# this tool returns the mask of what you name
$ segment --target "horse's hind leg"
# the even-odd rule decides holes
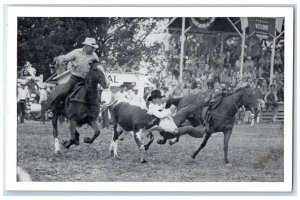
[[[84,138],[84,142],[87,143],[91,144],[92,143],[93,143],[96,138],[100,135],[100,131],[99,124],[98,124],[96,119],[94,120],[90,123],[90,125],[93,129],[94,130],[94,134],[92,138],[86,137]]]
[[[212,134],[213,133],[209,132],[207,133],[206,133],[205,137],[200,146],[193,154],[191,157],[192,159],[196,159],[195,158],[197,155],[201,150],[202,149],[206,146],[207,141],[208,141]]]
[[[224,131],[224,161],[226,165],[231,165],[228,159],[228,146],[230,137],[232,133],[232,129],[230,130]]]
[[[59,153],[60,151],[60,145],[58,139],[58,130],[57,126],[58,122],[58,115],[56,114],[55,113],[52,119],[53,132],[54,142],[54,149],[55,153]]]

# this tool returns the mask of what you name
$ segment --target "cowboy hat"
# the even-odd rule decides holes
[[[85,38],[85,41],[81,43],[85,45],[91,46],[97,49],[99,47],[96,43],[96,42],[95,38]]]
[[[151,93],[150,97],[148,97],[147,101],[152,101],[152,100],[157,98],[161,98],[165,97],[165,95],[161,95],[161,92],[158,90],[153,90]]]
[[[250,60],[251,58],[251,56],[247,56],[247,59]]]

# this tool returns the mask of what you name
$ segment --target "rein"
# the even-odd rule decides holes
[[[233,95],[230,95],[231,99],[231,100],[235,106],[238,111],[239,109],[239,108],[235,102],[232,96]],[[243,92],[243,91],[242,90],[242,92]]]
[[[232,119],[232,117],[225,114],[226,115],[222,115],[217,112],[216,112],[212,110],[211,113],[212,114],[216,116],[221,117],[227,119],[225,118],[229,119]],[[234,95],[232,94],[228,95],[225,96],[228,97],[234,105],[237,110],[239,110],[239,108],[232,96]],[[244,95],[244,91],[242,90],[241,91]]]

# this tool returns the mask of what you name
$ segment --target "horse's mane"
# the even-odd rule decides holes
[[[245,85],[247,86],[240,87],[236,89],[232,92],[226,95],[229,96],[233,95],[248,88],[250,88],[250,86],[249,85]]]

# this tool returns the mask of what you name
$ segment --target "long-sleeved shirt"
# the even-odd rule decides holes
[[[157,117],[158,118],[164,118],[170,115],[171,115],[171,111],[168,109],[163,108],[166,106],[164,104],[160,105],[155,105],[157,104],[150,103],[149,105],[148,114],[151,114]]]
[[[85,77],[89,71],[90,67],[90,64],[94,61],[98,61],[99,63],[99,59],[95,52],[94,52],[90,55],[85,53],[82,47],[78,49],[76,49],[65,55],[59,56],[58,59],[58,63],[69,62],[71,63],[71,72],[73,75],[85,78]]]
[[[43,101],[47,101],[47,93],[45,89],[41,89],[40,92],[40,96],[39,103],[42,103]]]

